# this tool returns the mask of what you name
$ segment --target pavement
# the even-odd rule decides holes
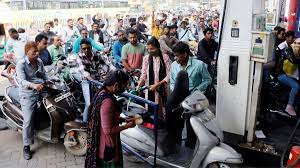
[[[75,156],[71,154],[66,151],[64,145],[61,143],[53,144],[49,143],[36,139],[34,145],[31,146],[31,148],[34,152],[33,158],[28,161],[23,159],[22,151],[23,149],[22,138],[22,134],[18,131],[6,129],[7,130],[0,130],[0,168],[84,168],[84,161],[85,157],[81,157]],[[150,167],[144,163],[133,163],[127,160],[133,157],[124,156],[124,168],[137,168]],[[10,84],[6,78],[0,77],[0,95],[4,95],[4,88]],[[3,120],[0,120],[0,126],[3,125]],[[0,67],[1,71],[4,67]]]

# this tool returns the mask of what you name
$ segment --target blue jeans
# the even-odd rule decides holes
[[[83,120],[84,122],[88,122],[89,117],[90,113],[89,115],[90,98],[90,86],[88,81],[87,80],[83,80],[81,84],[82,84],[82,89],[85,102],[85,106],[83,114]]]
[[[289,95],[289,99],[288,104],[293,105],[295,100],[295,98],[299,90],[299,86],[298,82],[294,79],[290,77],[285,74],[282,74],[278,76],[278,80],[284,84],[292,88]]]

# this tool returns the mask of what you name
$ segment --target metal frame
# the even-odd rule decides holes
[[[150,162],[145,158],[137,152],[134,149],[127,145],[123,143],[122,142],[122,147],[126,148],[124,149],[130,152],[138,158],[144,161],[154,167],[156,167],[157,149],[157,143],[158,125],[158,115],[159,105],[156,103],[146,99],[140,97],[129,93],[125,93],[125,92],[121,94],[121,96],[130,98],[138,102],[142,103],[147,104],[152,107],[153,107],[154,111],[154,131],[155,143],[154,158],[154,162],[153,164]],[[103,83],[100,82],[95,80],[91,80],[90,83],[99,86],[103,86]]]

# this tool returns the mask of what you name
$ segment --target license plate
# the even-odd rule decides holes
[[[55,102],[58,102],[70,96],[71,96],[71,92],[69,92],[67,93],[62,95],[54,99]]]

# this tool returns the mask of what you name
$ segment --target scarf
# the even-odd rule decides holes
[[[100,92],[104,89],[102,87],[96,94],[91,103],[89,110],[91,114],[88,124],[87,135],[87,150],[85,162],[85,168],[97,168],[97,159],[99,156],[100,135],[101,120],[100,109],[102,103],[104,99],[109,98],[115,100],[114,96],[110,94],[105,92]]]
[[[159,75],[159,81],[162,81],[166,76],[166,67],[161,51],[159,51],[160,64]],[[154,83],[154,71],[153,66],[154,68],[153,61],[153,56],[149,55],[149,85],[153,85]],[[165,107],[166,101],[166,95],[165,86],[163,85],[161,85],[158,90],[159,94],[162,99],[163,105],[163,107]],[[148,99],[151,101],[155,102],[155,92],[149,91],[148,92]],[[148,109],[153,112],[153,109],[151,108]]]

